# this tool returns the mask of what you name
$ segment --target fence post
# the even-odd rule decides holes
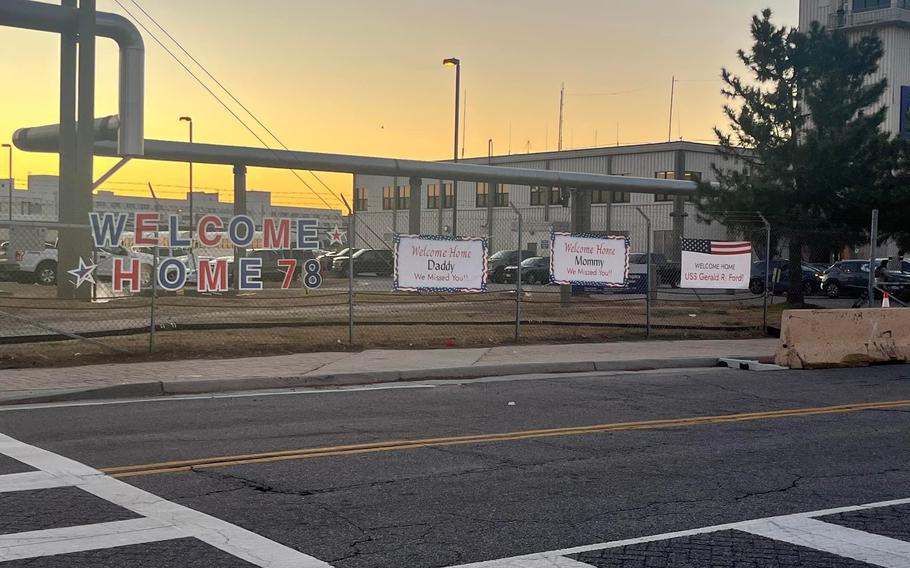
[[[517,343],[520,339],[521,304],[522,294],[522,278],[523,246],[522,242],[523,236],[523,216],[519,209],[510,201],[510,206],[518,217],[518,268],[516,272],[516,304],[515,327],[515,342]]]
[[[408,213],[409,217],[408,230],[410,234],[417,235],[422,234],[421,230],[422,182],[422,178],[414,176],[409,179],[410,195],[409,208]]]
[[[646,337],[651,338],[651,299],[652,275],[652,226],[650,218],[646,215],[640,207],[635,207],[639,214],[645,219],[646,223],[646,288],[645,292],[646,312]]]
[[[234,216],[247,215],[247,166],[240,164],[233,166],[234,181],[233,192],[234,197],[233,212]],[[233,259],[232,295],[239,295],[240,259],[246,256],[246,248],[233,247]]]
[[[763,307],[763,331],[766,336],[769,330],[768,326],[769,314],[769,294],[773,294],[773,287],[774,285],[770,279],[771,228],[771,225],[761,212],[757,212],[764,225],[766,233],[766,250]]]
[[[877,245],[879,218],[879,210],[875,208],[872,212],[870,239],[870,261],[869,265],[868,296],[868,307],[873,309],[875,300],[874,294],[875,284],[875,274],[877,251],[876,249]]]
[[[353,345],[354,341],[354,251],[356,232],[356,218],[355,211],[348,203],[343,193],[341,199],[348,211],[348,238],[349,250],[348,287],[348,306],[349,310],[348,319],[348,325],[349,345]]]
[[[150,316],[149,353],[154,353],[155,349],[156,331],[156,311],[157,289],[157,276],[159,256],[159,247],[157,242],[153,249],[153,262],[151,278],[152,289]],[[140,281],[141,279],[141,271],[140,273]]]

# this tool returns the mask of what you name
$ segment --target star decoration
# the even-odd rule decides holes
[[[346,235],[346,231],[341,231],[336,225],[331,232],[330,230],[327,234],[330,239],[330,245],[339,244],[339,245],[343,244],[344,239]]]
[[[93,273],[97,266],[96,264],[86,264],[84,260],[80,257],[79,262],[79,268],[67,272],[76,278],[74,287],[79,288],[83,283],[88,282],[95,285],[95,282]]]

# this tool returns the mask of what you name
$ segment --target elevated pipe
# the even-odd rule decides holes
[[[691,181],[658,179],[493,166],[458,163],[436,162],[322,153],[276,150],[259,148],[151,140],[146,140],[143,159],[160,161],[183,162],[319,171],[407,178],[442,179],[476,182],[493,182],[517,185],[561,187],[588,190],[595,189],[665,195],[692,195],[698,185]],[[42,152],[56,152],[57,143],[53,137],[38,137],[20,130],[14,138],[15,145],[23,151]],[[105,157],[118,157],[117,145],[111,142],[98,142],[95,146],[95,155]]]
[[[142,156],[144,151],[144,82],[145,48],[140,32],[129,20],[117,14],[98,12],[96,16],[96,35],[114,40],[120,48],[119,83],[119,124],[117,156]],[[28,0],[3,0],[0,4],[0,25],[12,27],[59,33],[76,33],[78,11],[73,8]]]

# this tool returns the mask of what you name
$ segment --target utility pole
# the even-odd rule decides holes
[[[461,143],[461,158],[463,159],[465,155],[466,126],[467,104],[467,89],[465,88],[464,90],[462,108],[462,120]]]
[[[675,74],[672,78],[670,103],[669,120],[668,137],[667,141],[670,142],[672,139],[672,126],[674,106],[675,90],[676,78],[675,80]]]
[[[560,96],[559,116],[558,129],[558,137],[557,150],[561,151],[563,147],[563,128],[564,106],[564,82],[561,87]]]

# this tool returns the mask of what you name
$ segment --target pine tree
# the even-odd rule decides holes
[[[879,130],[885,119],[886,108],[871,110],[886,90],[886,80],[871,81],[883,54],[881,41],[873,35],[851,42],[843,32],[827,30],[816,23],[806,32],[774,25],[770,9],[754,17],[751,26],[753,45],[748,53],[740,49],[737,56],[749,74],[744,79],[723,68],[724,94],[730,101],[723,109],[729,124],[725,131],[715,127],[721,155],[734,161],[732,169],[715,168],[717,185],[701,184],[698,203],[702,211],[760,211],[770,220],[774,242],[788,246],[789,254],[788,302],[793,305],[804,304],[801,266],[806,248],[826,255],[845,245],[861,242],[866,237],[871,202],[879,195],[883,180],[890,174],[891,141]]]

